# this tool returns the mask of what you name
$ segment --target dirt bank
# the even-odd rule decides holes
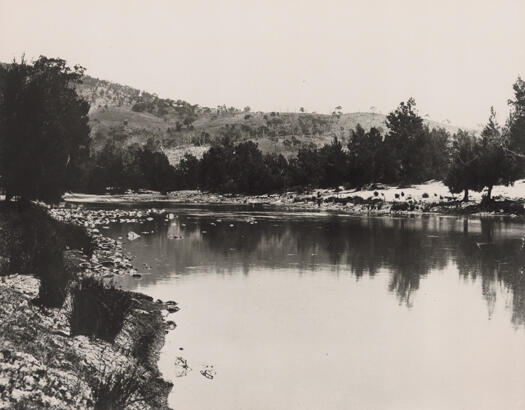
[[[106,341],[96,337],[72,334],[71,316],[74,303],[71,290],[87,277],[97,278],[108,283],[113,275],[131,275],[135,273],[129,257],[122,252],[121,244],[103,236],[97,228],[97,218],[86,212],[80,213],[72,209],[54,209],[49,212],[56,219],[72,224],[85,226],[94,243],[94,248],[90,256],[79,250],[66,250],[64,258],[68,268],[73,274],[64,303],[58,308],[45,307],[38,303],[42,290],[38,272],[22,272],[0,276],[0,408],[36,409],[45,408],[103,408],[103,403],[125,403],[125,408],[138,409],[167,409],[167,397],[172,387],[170,383],[164,380],[158,370],[157,364],[166,333],[175,327],[174,322],[165,319],[170,312],[176,311],[174,302],[164,303],[138,293],[125,292],[130,303],[120,330],[113,341]],[[5,215],[0,214],[0,239],[7,237]],[[5,268],[8,257],[0,255]]]

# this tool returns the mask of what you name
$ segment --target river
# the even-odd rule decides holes
[[[176,410],[351,409],[525,409],[525,225],[503,218],[421,216],[410,218],[353,217],[323,213],[293,213],[243,207],[173,207],[173,220],[158,219],[144,224],[111,225],[106,232],[111,238],[126,238],[128,231],[151,232],[125,244],[142,278],[120,277],[118,285],[165,300],[177,300],[181,310],[169,317],[177,323],[176,330],[168,333],[159,368],[175,384],[169,402]]]

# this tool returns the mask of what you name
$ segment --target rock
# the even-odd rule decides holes
[[[205,368],[200,371],[201,375],[202,375],[208,379],[213,379],[216,374],[216,372],[213,367],[214,366],[206,366]]]
[[[6,388],[9,384],[9,378],[7,377],[0,377],[0,392]]]
[[[109,259],[103,259],[98,261],[105,267],[110,267],[114,266],[114,261],[113,261]]]
[[[11,393],[11,397],[16,401],[21,401],[22,398],[27,395],[27,394],[28,393],[18,389],[13,389]]]
[[[128,240],[132,241],[137,239],[141,236],[140,235],[132,231],[130,231],[127,236],[128,238]]]
[[[27,385],[31,386],[35,383],[35,379],[31,376],[30,375],[26,375],[23,379],[23,382]]]

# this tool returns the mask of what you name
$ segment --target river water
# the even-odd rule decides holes
[[[177,410],[350,409],[525,409],[525,225],[510,220],[429,216],[410,218],[369,218],[317,213],[294,213],[223,207],[173,207],[174,218],[142,224],[112,225],[107,233],[114,238],[126,238],[127,232],[155,231],[125,244],[143,278],[120,278],[119,285],[162,299],[178,301],[181,311],[169,316],[178,324],[176,330],[168,333],[159,368],[174,384],[169,404]]]

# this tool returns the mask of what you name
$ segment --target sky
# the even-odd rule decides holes
[[[508,114],[507,100],[512,97],[512,85],[518,75],[525,77],[525,0],[471,1],[384,0],[336,1],[325,0],[209,1],[194,0],[146,1],[121,0],[117,1],[0,0],[0,61],[7,62],[24,54],[30,59],[43,55],[64,58],[68,63],[84,65],[90,75],[156,93],[161,97],[184,100],[204,106],[225,105],[264,111],[298,111],[302,106],[309,112],[328,113],[341,104],[344,112],[369,111],[388,113],[402,101],[414,96],[420,115],[466,127],[478,127],[488,119],[490,106],[494,106],[502,123]]]

